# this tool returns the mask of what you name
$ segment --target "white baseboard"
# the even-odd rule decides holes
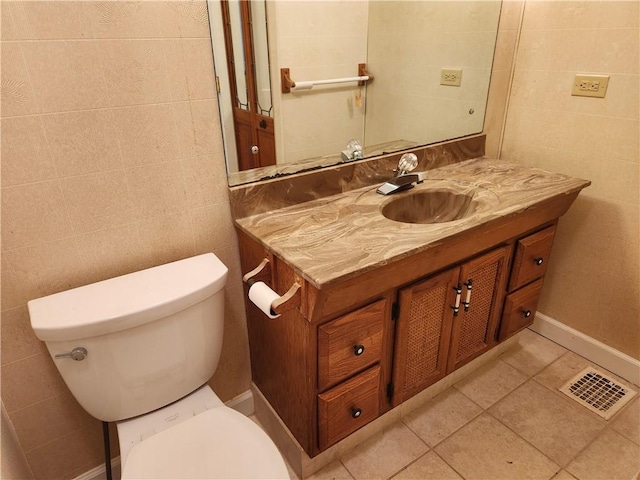
[[[235,410],[247,416],[248,416],[254,413],[254,404],[253,393],[251,390],[247,390],[247,391],[241,394],[226,402],[225,403],[226,406]]]
[[[106,469],[104,463],[74,478],[74,480],[106,480]],[[113,479],[120,479],[120,456],[112,459],[111,463],[112,471],[112,475]]]
[[[602,367],[637,386],[640,385],[640,361],[574,329],[550,317],[540,313],[536,313],[533,325],[529,327],[534,331]]]
[[[253,392],[250,390],[247,391],[226,402],[225,405],[247,416],[248,416],[254,413],[254,405]],[[74,480],[106,480],[106,468],[104,464],[102,464],[74,478]],[[112,459],[111,463],[112,467],[112,475],[113,479],[120,479],[120,456]]]

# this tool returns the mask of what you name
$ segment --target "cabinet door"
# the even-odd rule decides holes
[[[447,369],[447,355],[450,339],[453,316],[452,306],[455,302],[456,290],[460,269],[455,268],[399,291],[399,316],[397,321],[393,378],[394,390],[393,403],[395,406],[445,376]]]
[[[460,284],[462,288],[461,298],[462,302],[458,315],[454,318],[448,366],[448,372],[453,371],[490,348],[495,342],[495,331],[505,293],[507,276],[506,268],[508,256],[511,249],[507,247],[501,247],[462,265],[460,273]]]

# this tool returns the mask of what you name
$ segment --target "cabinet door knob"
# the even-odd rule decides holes
[[[532,314],[531,310],[523,310],[523,314],[524,318],[529,318]]]
[[[538,257],[534,259],[535,264],[539,266],[543,264],[544,263],[544,259],[542,257]]]
[[[365,350],[365,349],[364,345],[358,344],[353,347],[354,353],[355,356],[359,356],[363,354]]]
[[[362,410],[359,408],[352,408],[351,410],[351,414],[352,418],[356,419],[360,417],[362,413]]]

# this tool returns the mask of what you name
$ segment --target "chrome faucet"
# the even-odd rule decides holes
[[[426,178],[426,172],[419,172],[409,173],[418,165],[417,156],[412,153],[407,153],[402,156],[397,167],[393,172],[397,175],[379,187],[376,192],[383,195],[389,195],[401,191],[413,188],[414,184],[421,184]]]

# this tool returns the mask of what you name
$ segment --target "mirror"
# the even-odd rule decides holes
[[[225,90],[220,92],[230,100],[231,112],[222,112],[221,117],[233,122],[233,137],[226,139],[227,163],[228,171],[240,170],[244,171],[254,168],[276,165],[276,157],[269,68],[266,11],[264,1],[232,0],[225,0],[219,3],[224,39],[224,52],[219,55],[225,59],[227,74],[226,82],[218,76],[218,85],[226,85]],[[228,104],[222,104],[223,109]]]
[[[277,0],[266,2],[268,41],[254,38],[254,45],[268,46],[274,136],[277,166],[259,169],[256,175],[239,171],[237,165],[228,160],[229,184],[234,185],[284,172],[292,173],[300,170],[339,163],[349,140],[356,139],[362,144],[365,157],[466,136],[482,132],[501,4],[499,0],[441,1],[422,0],[366,1],[351,2]],[[225,75],[221,66],[220,37],[216,34],[215,11],[220,9],[219,0],[209,0],[216,71],[221,81],[221,113],[227,156],[233,158],[232,132],[227,125],[231,116],[224,109]],[[281,93],[280,68],[289,68],[291,80],[299,82],[357,76],[359,63],[365,63],[367,72],[374,78],[364,85],[354,82],[315,86],[309,89]],[[263,4],[262,0],[248,2]]]

